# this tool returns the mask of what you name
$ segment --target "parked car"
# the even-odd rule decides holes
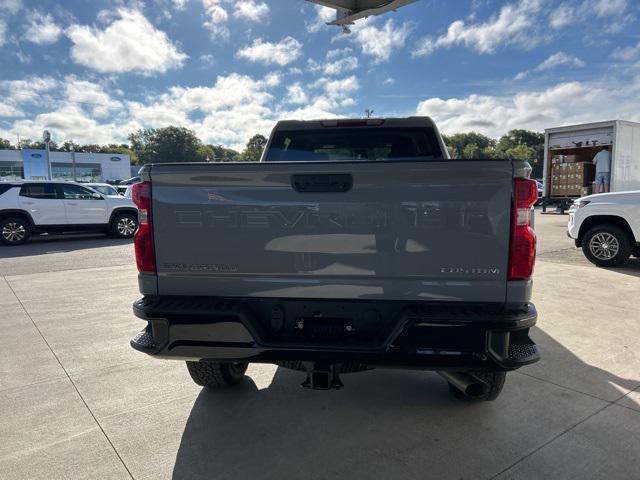
[[[123,197],[106,196],[82,185],[70,182],[40,181],[23,181],[0,184],[0,240],[7,245],[17,245],[25,243],[32,235],[42,233],[70,233],[98,231],[122,238],[131,238],[138,227],[138,212],[132,201]]]
[[[535,205],[538,205],[542,203],[544,192],[543,182],[539,181],[540,180],[535,180],[537,186],[538,200],[537,200]]]
[[[90,188],[105,196],[118,196],[119,194],[117,189],[113,186],[109,184],[103,183],[84,183],[82,185]]]
[[[127,180],[124,180],[119,183],[120,185],[125,186],[132,185],[136,183],[139,183],[141,180],[139,176],[135,176]]]
[[[568,230],[568,236],[575,240],[576,247],[581,248],[588,260],[600,267],[616,267],[625,264],[631,255],[640,256],[640,191],[608,193],[592,195],[575,200],[569,211]]]
[[[240,382],[250,362],[272,363],[307,373],[302,386],[314,389],[341,388],[340,374],[378,367],[436,370],[447,380],[454,396],[469,401],[493,400],[501,393],[507,372],[539,360],[538,348],[528,335],[538,316],[530,301],[536,241],[532,218],[537,189],[528,163],[508,160],[450,160],[435,124],[429,118],[338,120],[277,123],[260,163],[157,164],[144,167],[141,182],[133,186],[133,199],[139,208],[141,222],[134,241],[142,299],[134,303],[134,312],[147,325],[131,342],[133,348],[159,358],[186,360],[189,373],[197,384],[213,388],[229,387]]]

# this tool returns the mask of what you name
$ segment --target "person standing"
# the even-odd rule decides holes
[[[593,162],[596,166],[595,181],[595,185],[597,189],[597,193],[610,192],[610,177],[611,157],[610,146],[603,146],[600,152],[595,155]]]

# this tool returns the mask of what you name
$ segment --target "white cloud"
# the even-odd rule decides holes
[[[615,50],[613,54],[613,57],[618,60],[627,61],[631,61],[640,58],[640,41],[637,45],[633,46],[621,47]]]
[[[52,44],[56,42],[62,33],[62,29],[55,21],[51,14],[43,14],[33,10],[27,14],[26,23],[24,30],[24,38],[28,41],[40,45]]]
[[[23,64],[30,64],[32,59],[30,55],[26,53],[21,50],[16,50],[15,54],[19,62]]]
[[[294,104],[308,104],[308,98],[300,83],[296,82],[288,87],[287,91],[288,91],[287,99],[289,103]]]
[[[172,2],[175,9],[181,11],[185,9],[187,4],[189,0],[173,0]]]
[[[202,65],[206,67],[211,66],[215,64],[215,59],[214,55],[210,54],[202,54],[199,58]]]
[[[139,72],[144,74],[161,73],[173,68],[179,68],[188,56],[182,52],[175,46],[164,32],[157,29],[150,23],[140,11],[124,9],[117,10],[117,18],[102,31],[98,28],[80,25],[73,25],[69,27],[66,33],[74,44],[71,51],[71,57],[75,62],[103,73]]]
[[[234,16],[254,22],[264,21],[268,15],[270,10],[269,6],[265,2],[253,0],[237,0],[234,9]]]
[[[265,64],[276,64],[282,66],[288,65],[298,59],[302,53],[302,44],[294,38],[289,36],[277,43],[265,42],[261,39],[255,39],[252,45],[240,49],[237,53],[238,57],[247,59],[252,62],[257,62]]]
[[[316,15],[314,20],[306,23],[306,28],[309,33],[317,33],[322,29],[327,27],[327,23],[335,20],[336,16],[336,10],[328,7],[321,6],[315,5],[315,11]]]
[[[559,29],[572,24],[575,20],[575,15],[574,10],[571,6],[566,3],[562,3],[555,9],[549,14],[550,25],[555,29]]]
[[[640,120],[640,112],[634,102],[629,102],[629,98],[636,98],[640,92],[640,78],[614,88],[609,81],[605,84],[572,82],[559,84],[544,90],[524,92],[513,95],[472,95],[462,98],[441,99],[433,98],[420,102],[416,111],[417,115],[430,115],[438,124],[443,132],[450,133],[476,131],[496,138],[514,128],[525,128],[539,131],[556,126],[592,122],[606,119],[619,118],[635,121]]]
[[[542,0],[519,0],[518,2],[507,4],[500,10],[499,14],[482,23],[475,23],[467,25],[463,20],[457,20],[450,25],[446,34],[436,38],[426,37],[419,41],[413,53],[414,56],[427,56],[442,48],[446,48],[456,45],[463,45],[480,53],[486,54],[495,52],[500,46],[513,45],[527,49],[534,47],[542,41],[536,30],[540,27],[538,15],[542,7]]]
[[[412,28],[411,24],[405,22],[396,28],[393,20],[387,20],[385,24],[380,28],[376,27],[375,20],[368,19],[355,25],[352,29],[353,40],[362,48],[362,53],[366,55],[374,57],[376,63],[387,62],[394,51],[403,48]]]
[[[629,4],[629,0],[585,0],[580,3],[572,4],[568,2],[563,2],[549,14],[549,18],[550,24],[554,29],[558,29],[584,22],[593,20],[594,17],[606,20],[613,20],[622,17],[625,13]],[[618,30],[622,24],[618,22],[607,25],[602,29],[606,31]]]
[[[536,71],[545,71],[553,69],[560,66],[567,66],[581,68],[585,66],[585,62],[575,56],[570,55],[564,52],[557,52],[549,57],[544,61],[536,67]]]
[[[0,19],[0,46],[4,45],[6,41],[6,23],[4,20]]]
[[[65,80],[65,100],[77,106],[84,106],[92,111],[92,116],[98,118],[104,117],[124,107],[121,102],[113,99],[105,91],[101,85],[84,80],[79,80],[73,77],[70,77]]]
[[[123,99],[123,92],[107,88],[104,84],[72,76],[57,80],[49,77],[36,77],[13,81],[0,81],[0,98],[22,98],[24,103],[37,104],[40,113],[0,122],[0,136],[13,139],[18,133],[24,137],[37,138],[44,129],[51,129],[57,142],[71,139],[79,143],[126,143],[128,134],[142,128],[153,128],[177,125],[192,129],[206,143],[226,145],[241,150],[254,133],[268,135],[277,120],[284,119],[336,118],[337,114],[355,104],[355,96],[360,87],[358,80],[354,75],[343,78],[323,77],[309,86],[299,82],[284,86],[285,94],[281,92],[283,80],[288,77],[288,73],[272,72],[260,78],[234,73],[217,77],[212,84],[192,87],[172,86],[160,94],[150,94],[145,98],[137,101]],[[0,114],[20,115],[20,105],[4,102],[8,105],[0,104]]]
[[[46,105],[48,101],[48,97],[44,97],[44,93],[49,92],[55,89],[59,88],[59,82],[51,77],[43,76],[34,76],[19,80],[0,80],[0,92],[5,92],[2,96],[10,99],[14,104],[25,104]]]
[[[323,77],[319,79],[309,87],[313,89],[320,89],[321,93],[313,99],[313,105],[324,110],[330,110],[340,108],[351,107],[356,103],[352,95],[359,90],[360,86],[358,79],[355,75],[339,79]]]
[[[269,14],[270,9],[266,2],[257,0],[201,0],[206,13],[207,18],[204,24],[214,38],[218,37],[228,41],[230,35],[229,24],[229,8],[233,7],[233,17],[240,18],[252,22],[264,22]]]
[[[0,11],[3,11],[9,14],[14,14],[18,12],[22,8],[23,4],[22,0],[0,0]]]
[[[340,75],[357,69],[359,64],[358,59],[353,53],[352,48],[345,48],[343,49],[337,49],[328,51],[323,62],[317,62],[312,59],[308,59],[309,70],[315,73],[320,72],[324,75],[332,75],[330,76]]]
[[[0,101],[0,117],[19,117],[25,114],[15,106],[7,102]]]
[[[595,12],[596,15],[601,18],[608,17],[617,16],[623,13],[626,9],[628,5],[628,0],[586,0],[582,6],[581,10],[584,12]]]
[[[585,62],[575,56],[562,52],[557,52],[549,57],[533,69],[534,72],[545,72],[560,67],[584,68]],[[516,74],[515,79],[516,81],[523,80],[531,74],[531,70],[527,70]]]
[[[383,85],[391,85],[395,84],[395,80],[391,77],[387,77],[383,82]]]
[[[0,137],[15,138],[16,134],[26,137],[36,138],[45,129],[51,129],[57,142],[71,139],[80,143],[112,143],[127,142],[127,134],[142,128],[153,128],[178,125],[191,129],[206,143],[221,144],[241,150],[254,133],[268,135],[277,120],[286,119],[334,118],[339,111],[354,104],[354,95],[360,87],[355,76],[340,79],[323,77],[312,85],[295,84],[287,88],[288,95],[279,95],[282,77],[275,72],[258,79],[233,73],[225,76],[219,76],[212,85],[192,87],[174,86],[159,95],[152,95],[141,101],[121,100],[109,93],[99,84],[70,76],[61,81],[44,79],[38,89],[50,88],[47,94],[49,101],[40,106],[45,112],[25,118],[14,119],[9,129],[0,124]],[[0,91],[20,91],[34,85],[28,85],[36,78],[22,81],[0,82]],[[15,106],[7,105],[0,112],[11,111]],[[59,86],[50,89],[53,83]]]
[[[229,37],[229,30],[227,26],[228,18],[228,14],[225,8],[220,5],[220,0],[203,0],[203,5],[207,15],[207,19],[204,24],[207,29],[211,32],[212,37],[220,37],[225,39]]]
[[[43,129],[48,129],[52,132],[54,140],[61,142],[67,140],[72,140],[82,143],[91,143],[106,144],[115,141],[124,141],[121,129],[128,132],[136,130],[136,124],[113,122],[101,124],[91,117],[79,106],[67,104],[53,111],[40,114],[36,116],[14,122],[9,138],[13,138],[18,134],[26,138],[39,138]]]

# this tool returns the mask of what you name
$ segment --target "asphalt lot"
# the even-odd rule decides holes
[[[624,479],[639,478],[640,459],[640,260],[621,270],[602,270],[590,265],[565,236],[566,216],[538,215],[539,252],[534,299],[541,317],[534,335],[542,350],[543,361],[508,376],[506,388],[497,402],[475,405],[460,404],[450,397],[445,382],[434,373],[379,370],[346,376],[344,391],[313,392],[300,389],[301,374],[269,366],[250,366],[249,377],[240,388],[224,392],[205,392],[192,383],[183,363],[152,360],[128,347],[129,339],[144,325],[131,314],[131,302],[139,296],[131,243],[95,236],[67,239],[43,239],[17,248],[0,248],[0,327],[0,479],[114,478],[235,479],[337,478],[348,479],[400,478],[477,479],[585,478]]]

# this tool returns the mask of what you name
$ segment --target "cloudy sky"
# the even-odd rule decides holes
[[[57,141],[71,139],[79,143],[102,143],[126,141],[127,134],[140,128],[174,125],[190,127],[206,142],[240,148],[253,133],[268,134],[275,121],[282,118],[359,117],[370,107],[380,116],[431,115],[446,134],[474,130],[496,137],[513,128],[541,129],[558,125],[618,118],[640,121],[640,2],[636,0],[421,0],[392,14],[359,21],[349,36],[324,24],[332,19],[331,11],[300,0],[94,0],[0,0],[0,136],[15,142],[17,136],[39,138],[44,127],[50,129]]]

